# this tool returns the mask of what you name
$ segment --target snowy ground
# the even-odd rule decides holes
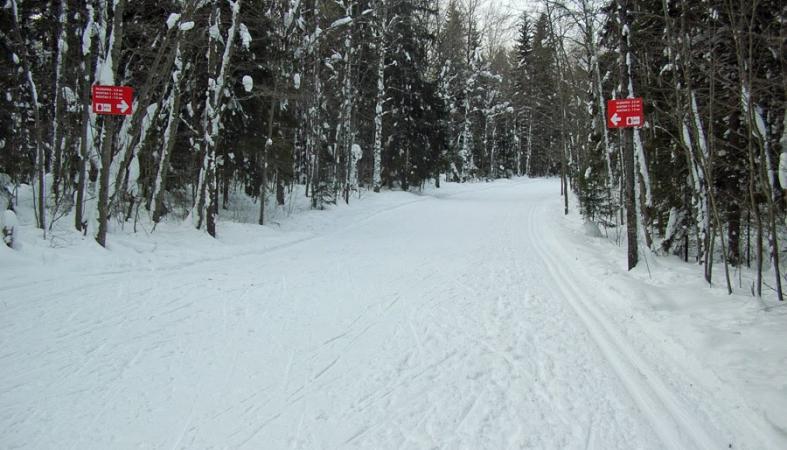
[[[110,252],[64,231],[44,244],[22,226],[19,251],[0,247],[0,448],[80,449],[183,448],[316,449],[353,448],[540,449],[787,448],[787,306],[703,286],[700,268],[653,256],[631,273],[624,271],[624,251],[604,239],[585,236],[578,216],[562,217],[557,181],[520,179],[487,184],[451,185],[420,195],[396,192],[371,195],[328,212],[302,212],[263,229],[247,224],[220,223],[220,239],[214,240],[185,226],[166,225],[151,234],[110,234]]]

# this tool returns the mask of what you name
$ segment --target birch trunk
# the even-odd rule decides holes
[[[345,203],[349,203],[349,193],[353,188],[351,178],[353,160],[352,153],[352,146],[354,142],[353,115],[354,96],[353,75],[353,65],[354,53],[352,45],[353,21],[347,25],[347,29],[344,41],[344,57],[345,61],[343,91],[342,129],[341,138],[341,157],[335,160],[344,162],[342,170],[342,190]],[[346,17],[352,17],[352,1],[346,0]]]
[[[526,163],[525,172],[527,176],[531,176],[531,170],[532,148],[532,112],[528,112],[528,123],[527,144]]]
[[[470,102],[469,98],[470,94],[470,90],[467,86],[465,89],[464,110],[465,110],[462,137],[462,147],[459,153],[462,161],[462,181],[466,181],[472,172],[473,165],[472,143],[471,145],[472,135],[470,128],[471,124],[471,119]],[[468,79],[468,85],[470,82]]]
[[[374,131],[373,166],[373,178],[372,183],[374,192],[379,192],[381,187],[382,132],[385,95],[385,59],[386,53],[385,49],[384,26],[386,18],[386,7],[385,0],[379,0],[375,12],[376,19],[375,36],[378,60],[377,63],[377,86],[375,106]]]
[[[110,172],[114,152],[116,120],[113,116],[106,116],[105,121],[104,132],[101,155],[101,167],[99,176],[98,215],[98,226],[96,241],[102,246],[106,246],[106,238],[109,214]],[[126,0],[120,0],[114,5],[112,30],[109,39],[109,52],[97,68],[99,83],[113,83],[119,61],[124,29],[123,24],[123,14],[125,10]],[[105,5],[104,12],[108,11],[109,6],[108,1]]]
[[[168,100],[168,118],[166,127],[164,132],[163,145],[159,159],[153,191],[150,198],[150,202],[147,208],[152,209],[152,218],[155,223],[159,222],[163,215],[163,194],[166,189],[166,175],[169,168],[169,161],[177,136],[180,120],[181,88],[181,83],[183,67],[180,46],[182,42],[178,41],[176,53],[175,65],[176,69],[172,76],[172,88]]]
[[[216,237],[216,217],[218,213],[218,200],[216,158],[216,150],[220,133],[220,127],[222,116],[225,84],[234,47],[234,41],[237,34],[238,22],[241,0],[230,2],[232,13],[231,25],[228,31],[221,60],[217,61],[219,54],[219,45],[223,40],[220,33],[220,7],[218,2],[214,2],[210,23],[209,36],[208,61],[209,73],[208,86],[205,93],[205,111],[203,117],[203,161],[199,179],[198,197],[195,207],[198,218],[197,228],[201,228],[204,221],[208,232],[211,236]]]
[[[20,52],[20,60],[31,98],[31,106],[33,110],[34,128],[34,135],[36,151],[35,167],[38,189],[35,208],[37,227],[43,230],[43,238],[46,239],[46,195],[45,191],[46,187],[46,169],[44,148],[41,129],[40,112],[37,86],[33,76],[28,53],[28,45],[21,32],[21,26],[19,18],[17,0],[10,0],[14,26],[14,35],[18,43]]]
[[[84,217],[85,209],[85,197],[87,186],[88,167],[93,147],[90,107],[90,92],[93,55],[95,50],[93,35],[94,31],[94,10],[92,2],[88,2],[85,6],[84,12],[86,20],[82,35],[81,46],[82,60],[80,64],[82,75],[80,88],[82,115],[78,168],[78,179],[75,212],[75,227],[78,231],[87,232],[88,224]]]
[[[133,202],[133,197],[128,195],[129,170],[150,130],[150,125],[158,113],[160,106],[157,102],[153,111],[149,111],[149,107],[152,103],[152,96],[162,82],[170,77],[178,49],[177,43],[173,46],[173,40],[178,40],[181,33],[176,26],[168,30],[148,71],[148,75],[133,101],[133,113],[124,120],[118,142],[118,151],[111,171],[114,182],[111,187],[110,202],[115,206],[127,197]]]
[[[62,147],[63,135],[61,131],[62,114],[63,108],[62,101],[63,69],[66,62],[66,41],[67,37],[66,32],[68,5],[66,0],[60,0],[60,6],[55,61],[55,70],[53,84],[53,101],[52,140],[50,144],[52,155],[50,159],[52,162],[52,172],[53,176],[52,185],[53,196],[56,203],[59,201],[60,193],[60,184],[62,176],[63,151]]]
[[[311,205],[313,209],[322,208],[322,177],[320,173],[321,167],[321,154],[323,142],[322,125],[321,121],[323,102],[322,96],[321,69],[320,40],[319,36],[320,24],[320,0],[315,0],[313,10],[314,26],[310,51],[312,56],[312,71],[314,95],[308,117],[307,151],[311,158],[310,180],[312,200]]]

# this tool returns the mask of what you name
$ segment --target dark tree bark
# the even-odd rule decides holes
[[[628,270],[634,269],[638,262],[638,247],[637,216],[635,196],[635,179],[633,145],[633,129],[627,128],[621,131],[621,141],[623,161],[625,192],[625,199],[627,238],[627,248]],[[628,28],[628,0],[617,0],[619,27],[619,67],[620,93],[629,83],[629,76],[626,65],[626,56],[629,52],[628,39],[623,30]]]

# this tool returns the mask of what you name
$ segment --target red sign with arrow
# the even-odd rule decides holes
[[[607,124],[608,128],[629,128],[634,127],[638,128],[644,125],[643,98],[628,98],[622,99],[607,100]]]
[[[92,88],[92,111],[97,114],[116,115],[128,115],[132,114],[132,108],[134,88],[127,86],[104,86],[94,85]]]

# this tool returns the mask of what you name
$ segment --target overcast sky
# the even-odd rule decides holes
[[[539,10],[539,4],[538,0],[485,0],[485,8],[490,8],[497,11],[501,14],[508,17],[508,21],[498,20],[494,20],[494,26],[498,27],[502,26],[506,28],[505,33],[508,45],[512,44],[516,37],[516,25],[523,11],[527,11],[532,14]]]

